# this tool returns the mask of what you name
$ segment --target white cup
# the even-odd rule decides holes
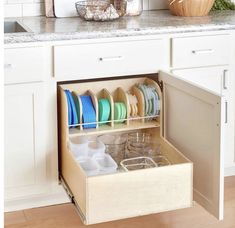
[[[90,141],[88,144],[88,155],[91,157],[96,154],[104,154],[105,152],[105,147],[104,143],[103,143],[99,141]]]
[[[87,137],[85,136],[81,136],[83,137],[71,137],[69,140],[69,147],[72,153],[73,153],[76,158],[83,157],[88,157],[88,144],[89,142]]]

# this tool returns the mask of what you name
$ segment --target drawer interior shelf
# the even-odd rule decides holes
[[[129,125],[122,124],[118,124],[112,127],[107,125],[100,126],[98,129],[84,129],[82,132],[80,129],[74,128],[70,128],[69,131],[69,136],[71,137],[87,135],[91,135],[104,134],[108,132],[111,133],[115,133],[127,131],[138,130],[152,128],[158,128],[160,127],[160,123],[154,120],[145,122],[143,123],[142,121],[136,120],[138,121],[130,121]]]

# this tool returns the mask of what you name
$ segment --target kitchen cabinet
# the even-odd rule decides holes
[[[50,187],[44,188],[52,183],[58,185],[58,175],[61,175],[80,208],[85,222],[89,224],[186,207],[192,206],[192,193],[194,189],[194,199],[219,219],[223,219],[223,183],[224,167],[230,167],[234,165],[234,136],[233,71],[229,50],[231,38],[229,32],[218,32],[208,33],[169,34],[165,35],[101,39],[97,40],[90,39],[83,41],[77,40],[37,43],[37,48],[33,44],[15,45],[6,47],[5,74],[5,114],[7,118],[5,124],[6,146],[5,150],[6,158],[6,201],[12,200],[12,205],[17,197],[23,197],[29,202],[25,208],[38,206],[32,202],[31,196],[37,196],[43,192],[53,192]],[[80,94],[90,87],[96,91],[104,86],[109,90],[120,84],[128,90],[128,80],[140,80],[140,76],[144,78],[149,78],[163,83],[162,98],[164,110],[157,122],[141,122],[124,126],[119,126],[109,129],[98,129],[89,133],[75,129],[68,129],[64,98],[60,96],[61,110],[57,105],[57,89],[76,88]],[[94,135],[110,132],[133,131],[154,132],[155,137],[165,145],[166,152],[171,158],[174,165],[163,169],[148,170],[138,173],[115,174],[108,176],[86,177],[76,162],[67,147],[67,140],[71,137],[78,137],[85,134]],[[99,204],[105,200],[108,194],[105,189],[110,189],[109,194],[117,194],[117,188],[126,198],[132,197],[125,210],[122,199],[118,197],[110,201],[106,208],[100,208]],[[134,200],[138,193],[142,198],[146,191],[149,196],[148,201],[139,201],[139,206]],[[130,192],[123,186],[131,177],[140,184],[129,186]],[[16,166],[19,149],[21,154],[25,154],[26,159],[19,161],[20,166]],[[14,105],[19,110],[18,121],[13,118]],[[69,202],[59,196],[52,203]],[[57,116],[59,117],[60,135],[57,140]],[[162,188],[159,192],[154,179],[159,179]],[[20,141],[27,147],[23,153],[18,145]],[[24,99],[27,112],[20,109]],[[45,101],[37,99],[45,91]],[[30,62],[34,47],[37,54]],[[149,183],[144,184],[147,175],[151,176]],[[169,75],[160,70],[165,70],[174,73]],[[156,189],[152,192],[148,191],[150,187]],[[41,206],[50,204],[46,203],[42,200]],[[226,42],[226,49],[220,42]],[[154,202],[147,207],[146,202]],[[58,159],[58,150],[62,159]],[[169,199],[166,205],[163,199]],[[11,144],[11,139],[18,143]],[[133,193],[134,188],[140,190]],[[115,77],[116,83],[111,82]],[[175,199],[178,194],[180,199]],[[17,96],[16,90],[21,96]],[[22,58],[24,52],[26,57]],[[119,206],[115,209],[117,202]],[[53,177],[49,177],[51,172]],[[176,186],[178,190],[174,192]]]
[[[23,47],[10,47],[5,49],[5,81],[4,91],[5,97],[4,101],[5,105],[5,123],[4,127],[5,137],[4,157],[5,193],[5,210],[9,211],[48,205],[55,203],[63,203],[69,201],[58,181],[57,129],[56,122],[57,118],[56,103],[56,83],[49,79],[51,63],[50,56],[50,50],[43,46],[31,46]]]
[[[225,113],[223,97],[215,94],[193,84],[186,82],[179,77],[159,71],[159,73],[145,78],[133,77],[122,79],[82,82],[70,84],[59,84],[60,98],[60,127],[61,149],[61,175],[67,188],[74,200],[85,223],[90,224],[172,210],[192,206],[194,188],[194,199],[207,209],[211,213],[219,219],[223,219],[223,182],[224,172],[223,168],[224,144],[224,129]],[[112,174],[88,177],[83,170],[68,147],[69,137],[77,137],[112,133],[119,132],[123,133],[138,130],[146,132],[151,132],[155,140],[162,144],[162,153],[167,156],[172,164],[168,166],[127,172],[119,172]],[[155,86],[161,97],[161,114],[157,119],[145,122],[141,120],[133,121],[129,120],[122,124],[114,124],[114,126],[100,126],[94,129],[69,128],[66,97],[63,90],[79,91],[80,95],[85,94],[88,89],[97,94],[105,87],[112,95],[118,85],[126,92],[131,90],[136,83],[147,83]],[[163,85],[161,93],[159,84]]]
[[[228,176],[234,173],[235,163],[234,130],[234,76],[234,61],[233,63],[234,55],[234,37],[230,34],[222,34],[212,35],[211,34],[204,36],[194,36],[190,35],[186,37],[172,37],[171,71],[175,74],[178,75],[184,80],[192,82],[218,94],[223,95],[225,100],[226,117],[224,125],[225,131],[225,145],[226,151],[224,156],[225,164],[225,175]]]
[[[6,200],[16,198],[25,197],[32,194],[38,194],[45,191],[44,187],[46,180],[46,153],[44,133],[45,131],[44,124],[45,120],[44,103],[44,91],[42,83],[34,83],[32,84],[22,84],[5,86],[5,151],[4,155],[5,159],[5,194]]]
[[[224,163],[225,171],[231,169],[229,168],[235,166],[235,161],[234,142],[233,137],[234,139],[234,104],[233,93],[234,89],[233,82],[233,72],[229,65],[224,66],[210,67],[206,67],[183,69],[177,69],[172,71],[175,75],[179,75],[183,80],[191,82],[217,94],[219,94],[224,97],[225,103],[225,120],[223,124],[224,125],[225,143],[224,141],[225,147]]]

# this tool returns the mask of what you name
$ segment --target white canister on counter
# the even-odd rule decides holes
[[[126,10],[126,15],[129,16],[137,16],[141,14],[143,10],[143,0],[125,0],[127,1]]]

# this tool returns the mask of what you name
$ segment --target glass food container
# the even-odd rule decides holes
[[[119,165],[120,163],[125,157],[126,144],[127,138],[123,135],[116,135],[104,134],[106,135],[102,135],[98,136],[98,140],[105,144],[106,149],[105,152],[111,155],[113,158],[118,164]]]

